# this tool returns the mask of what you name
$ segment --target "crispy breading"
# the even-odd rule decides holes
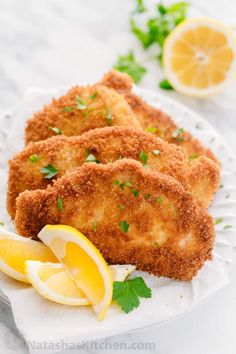
[[[62,131],[66,136],[74,136],[79,135],[91,129],[107,126],[129,126],[141,130],[140,124],[129,106],[123,97],[113,89],[100,85],[93,85],[85,87],[76,86],[63,96],[57,99],[53,99],[51,103],[46,106],[40,111],[34,114],[32,118],[27,121],[26,131],[25,135],[26,143],[43,140],[55,135],[55,133],[51,128],[56,128]]]
[[[123,159],[107,165],[93,163],[84,165],[71,172],[67,172],[63,177],[54,182],[53,186],[48,186],[46,190],[24,191],[17,199],[16,228],[21,235],[28,237],[36,237],[40,230],[47,224],[64,224],[73,226],[86,235],[98,248],[109,263],[116,264],[135,264],[138,269],[157,275],[183,280],[190,280],[195,276],[206,260],[210,259],[214,240],[214,229],[212,219],[205,210],[200,208],[194,201],[190,194],[172,177],[145,169],[138,161]],[[64,205],[58,209],[58,198]]]
[[[76,137],[70,137],[58,136],[42,141],[30,144],[21,152],[15,155],[9,163],[9,171],[7,204],[10,215],[14,218],[15,212],[15,202],[18,195],[25,190],[45,189],[47,185],[52,183],[52,179],[45,179],[45,175],[41,172],[41,168],[51,164],[59,171],[55,178],[61,177],[66,171],[71,170],[82,165],[86,160],[89,154],[93,155],[95,159],[101,163],[106,164],[125,157],[140,160],[140,153],[143,151],[147,159],[146,167],[174,177],[186,188],[201,205],[207,206],[211,200],[219,182],[219,168],[214,162],[204,157],[208,162],[208,169],[202,168],[202,164],[199,165],[197,161],[193,160],[193,167],[189,165],[187,160],[179,147],[168,143],[158,138],[151,134],[125,127],[104,127],[106,128],[95,129]],[[31,156],[37,156],[38,160],[33,162],[30,159]]]
[[[210,149],[204,147],[200,141],[195,138],[187,131],[182,131],[182,127],[178,127],[174,122],[171,117],[159,109],[151,106],[140,97],[132,92],[132,80],[128,74],[121,73],[115,70],[111,70],[110,72],[106,73],[100,83],[110,88],[113,88],[122,94],[125,98],[144,130],[152,130],[152,133],[161,138],[171,143],[178,145],[183,150],[187,157],[198,156],[204,155],[210,158],[216,162],[218,162],[216,157]]]

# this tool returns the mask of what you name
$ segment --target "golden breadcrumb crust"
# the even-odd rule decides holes
[[[43,109],[33,115],[33,117],[27,121],[25,136],[26,144],[37,141],[46,139],[55,135],[55,132],[50,128],[56,128],[62,131],[64,135],[71,136],[79,135],[91,129],[107,126],[129,126],[141,130],[140,124],[129,106],[122,95],[113,90],[101,85],[90,85],[92,86],[82,87],[76,86],[69,90],[69,92],[57,99],[53,99],[51,103],[43,107]]]
[[[42,168],[50,165],[56,168],[58,172],[54,179],[62,176],[65,172],[80,166],[87,161],[88,156],[92,154],[95,159],[101,163],[106,164],[122,158],[130,158],[141,161],[140,154],[143,152],[147,159],[146,167],[174,177],[185,187],[202,206],[208,206],[218,185],[219,177],[219,167],[212,161],[203,156],[206,161],[205,166],[208,164],[207,170],[202,163],[197,163],[200,158],[193,161],[192,166],[189,166],[188,161],[185,157],[180,148],[172,144],[169,144],[161,139],[157,138],[152,134],[125,127],[108,127],[91,130],[78,137],[74,137],[56,136],[46,140],[29,144],[23,151],[15,155],[9,163],[8,193],[7,200],[7,206],[9,212],[13,219],[15,215],[15,202],[18,195],[25,190],[45,189],[47,185],[52,183],[53,179],[45,179],[45,175],[41,171]],[[31,156],[37,156],[38,160],[33,162],[30,159]]]
[[[86,235],[99,249],[107,261],[112,264],[134,264],[139,269],[160,276],[183,280],[190,280],[195,276],[206,260],[211,259],[211,253],[214,242],[214,231],[212,219],[205,210],[200,208],[179,182],[169,176],[145,169],[138,161],[123,159],[107,165],[93,163],[87,164],[66,174],[44,190],[26,191],[20,194],[17,200],[17,210],[15,222],[17,230],[22,236],[35,237],[46,224],[61,224],[70,225],[76,228]],[[58,208],[58,197],[63,203],[63,208]],[[139,192],[134,195],[133,190]]]

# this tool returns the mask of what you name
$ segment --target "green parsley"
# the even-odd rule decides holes
[[[133,79],[135,83],[139,83],[145,74],[147,70],[142,65],[137,62],[132,51],[131,51],[126,55],[120,55],[118,59],[114,66],[115,69],[119,71],[128,73]]]
[[[156,149],[157,150],[153,150],[152,153],[156,156],[158,156],[160,153],[160,151]]]
[[[88,154],[85,160],[85,162],[89,163],[92,162],[99,163],[99,159],[98,161],[95,156],[92,154]]]
[[[98,94],[98,91],[95,91],[94,93],[89,96],[90,101],[91,100],[95,100],[93,99],[97,98]]]
[[[97,230],[97,224],[95,220],[93,223],[93,231],[96,232]]]
[[[122,189],[124,189],[124,187],[132,187],[132,182],[130,181],[126,181],[123,183],[122,183],[118,180],[117,180],[113,182],[113,184],[118,186]]]
[[[70,106],[62,108],[63,113],[64,112],[68,112],[68,113],[73,111],[74,109],[74,107],[68,107]]]
[[[223,188],[224,186],[222,182],[219,187],[219,188]]]
[[[123,206],[125,205],[118,205],[119,210],[122,211],[123,211],[125,207]]]
[[[144,5],[143,0],[136,0],[136,8],[133,13],[135,14],[139,14],[145,12],[146,10],[145,6]]]
[[[158,128],[154,127],[149,127],[145,129],[146,132],[155,133],[158,131]]]
[[[50,127],[49,129],[54,132],[54,133],[58,135],[62,135],[63,133],[59,128],[55,127]]]
[[[89,108],[89,109],[83,112],[83,116],[86,117],[95,110],[93,108]]]
[[[199,155],[197,154],[193,154],[189,156],[189,160],[193,160],[199,157]]]
[[[139,155],[140,160],[144,166],[147,166],[147,162],[148,158],[147,154],[143,151],[141,151]]]
[[[131,188],[131,190],[132,194],[136,197],[139,195],[140,191],[136,190],[133,188]]]
[[[156,202],[160,204],[163,204],[163,197],[160,196],[156,198]]]
[[[41,158],[39,156],[35,154],[36,155],[31,155],[29,156],[29,160],[34,163],[35,162],[36,162]]]
[[[163,80],[159,83],[159,87],[165,90],[173,90],[173,87],[168,80],[165,79]]]
[[[64,210],[63,201],[62,197],[58,197],[57,203],[57,207],[59,211],[63,211]]]
[[[107,111],[106,118],[109,126],[111,126],[112,125],[113,119],[112,113],[108,108]]]
[[[178,142],[182,142],[184,141],[184,137],[183,139],[182,134],[184,133],[184,129],[182,128],[179,128],[175,129],[172,133],[172,137],[178,141]]]
[[[85,103],[79,95],[77,95],[76,98],[77,109],[81,110],[85,110],[87,107],[86,103]]]
[[[155,240],[154,244],[156,247],[160,247],[159,243],[156,241]]]
[[[215,221],[215,225],[217,225],[223,222],[225,220],[222,218],[217,218]]]
[[[0,221],[0,226],[4,226],[4,222]]]
[[[228,229],[232,228],[232,225],[226,225],[222,228],[226,230],[227,229]]]
[[[126,221],[122,221],[120,224],[120,228],[122,232],[127,233],[129,229],[129,225]]]
[[[147,287],[143,278],[141,277],[135,277],[135,278],[124,281],[115,281],[113,284],[113,301],[117,302],[117,303],[125,313],[129,313],[140,305],[140,301],[139,298],[151,298],[152,294],[152,293],[151,289]]]
[[[45,167],[41,168],[41,173],[45,174],[44,178],[46,179],[50,179],[54,177],[54,176],[58,174],[59,171],[56,168],[49,164],[50,165],[48,165]]]
[[[151,199],[152,195],[149,193],[147,194],[143,197],[147,200]]]

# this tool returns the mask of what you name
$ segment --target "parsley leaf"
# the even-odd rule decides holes
[[[98,161],[95,156],[92,154],[88,154],[85,160],[85,162],[92,162],[99,163],[99,159]]]
[[[49,129],[54,132],[54,133],[58,135],[62,135],[63,133],[59,128],[55,127],[50,127]]]
[[[97,224],[95,220],[93,223],[93,231],[96,232],[97,230]]]
[[[74,107],[68,107],[70,106],[62,108],[62,111],[65,112],[72,112],[74,109]]]
[[[122,211],[123,211],[125,207],[123,206],[125,205],[118,205],[119,210]]]
[[[150,288],[148,288],[144,281],[142,277],[136,277],[134,278],[129,280],[123,281],[115,281],[113,284],[113,300],[117,302],[117,303],[125,313],[129,313],[130,312],[135,308],[137,308],[140,304],[139,298],[141,297],[146,298],[151,298],[152,294],[152,292]]]
[[[222,218],[218,218],[216,219],[215,220],[215,225],[217,225],[223,222],[225,220]]]
[[[182,142],[184,141],[184,137],[183,139],[182,134],[184,133],[184,129],[182,128],[179,128],[175,129],[172,133],[172,137],[177,140],[177,141]]]
[[[141,151],[139,155],[140,160],[143,164],[145,167],[147,164],[148,156],[147,155],[144,151]]]
[[[226,230],[227,229],[228,229],[232,228],[232,225],[226,225],[222,228]]]
[[[91,100],[94,100],[98,95],[98,91],[95,91],[94,93],[89,96],[90,101]]]
[[[35,154],[36,155],[31,155],[29,156],[29,160],[34,163],[35,162],[36,162],[41,158],[39,156]]]
[[[125,221],[122,221],[120,224],[120,228],[122,232],[127,233],[129,228],[129,224]]]
[[[136,0],[136,8],[133,13],[135,14],[139,14],[145,12],[146,10],[145,6],[144,5],[143,0]]]
[[[107,111],[106,118],[109,126],[113,125],[112,124],[113,118],[112,113],[108,108]]]
[[[58,174],[59,171],[56,168],[49,164],[50,165],[48,165],[45,167],[41,168],[41,173],[45,174],[44,178],[46,179],[50,179],[54,177],[54,176]]]
[[[173,88],[169,81],[165,79],[163,80],[159,83],[159,87],[165,90],[173,90]]]
[[[63,211],[64,210],[63,201],[62,197],[58,197],[57,203],[57,207],[59,211]]]
[[[163,204],[163,197],[160,196],[156,198],[156,202],[160,204]]]
[[[118,59],[114,66],[114,68],[122,72],[125,72],[129,74],[133,79],[135,83],[139,83],[145,74],[147,70],[142,65],[137,62],[132,51],[131,51],[126,55],[120,55]]]
[[[149,127],[145,129],[146,132],[155,133],[158,131],[158,128],[154,127]]]
[[[136,197],[139,195],[140,191],[136,190],[133,188],[131,188],[131,190],[132,194]]]
[[[0,226],[4,226],[4,222],[0,221]]]
[[[189,160],[192,160],[197,158],[200,156],[197,154],[193,154],[189,156]]]
[[[85,103],[79,95],[77,95],[76,98],[77,109],[81,110],[85,110],[87,107],[86,103]]]

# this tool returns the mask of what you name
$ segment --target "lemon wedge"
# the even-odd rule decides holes
[[[107,264],[99,251],[84,235],[74,228],[66,225],[46,225],[40,232],[38,236],[53,252],[61,263],[69,273],[76,285],[85,295],[91,303],[96,314],[99,320],[103,319],[112,300],[112,278]]]
[[[163,63],[166,76],[173,87],[178,91],[184,94],[192,96],[203,97],[214,94],[222,90],[229,82],[235,78],[236,68],[236,42],[234,33],[219,21],[207,18],[198,18],[185,21],[176,27],[167,38],[164,45],[163,54]]]
[[[71,306],[80,306],[91,305],[91,303],[86,297],[84,293],[78,288],[65,269],[63,265],[47,262],[48,263],[43,263],[39,261],[26,261],[26,273],[28,278],[30,282],[38,293],[45,298],[58,303]],[[112,277],[112,281],[122,281],[126,279],[128,275],[132,273],[135,269],[135,266],[129,265],[113,265],[108,267]]]
[[[28,283],[28,280],[25,273],[25,260],[38,260],[44,262],[58,262],[56,257],[48,247],[40,242],[27,238],[18,235],[14,233],[9,232],[1,228],[0,231],[0,269],[2,272],[15,279],[23,282]]]

